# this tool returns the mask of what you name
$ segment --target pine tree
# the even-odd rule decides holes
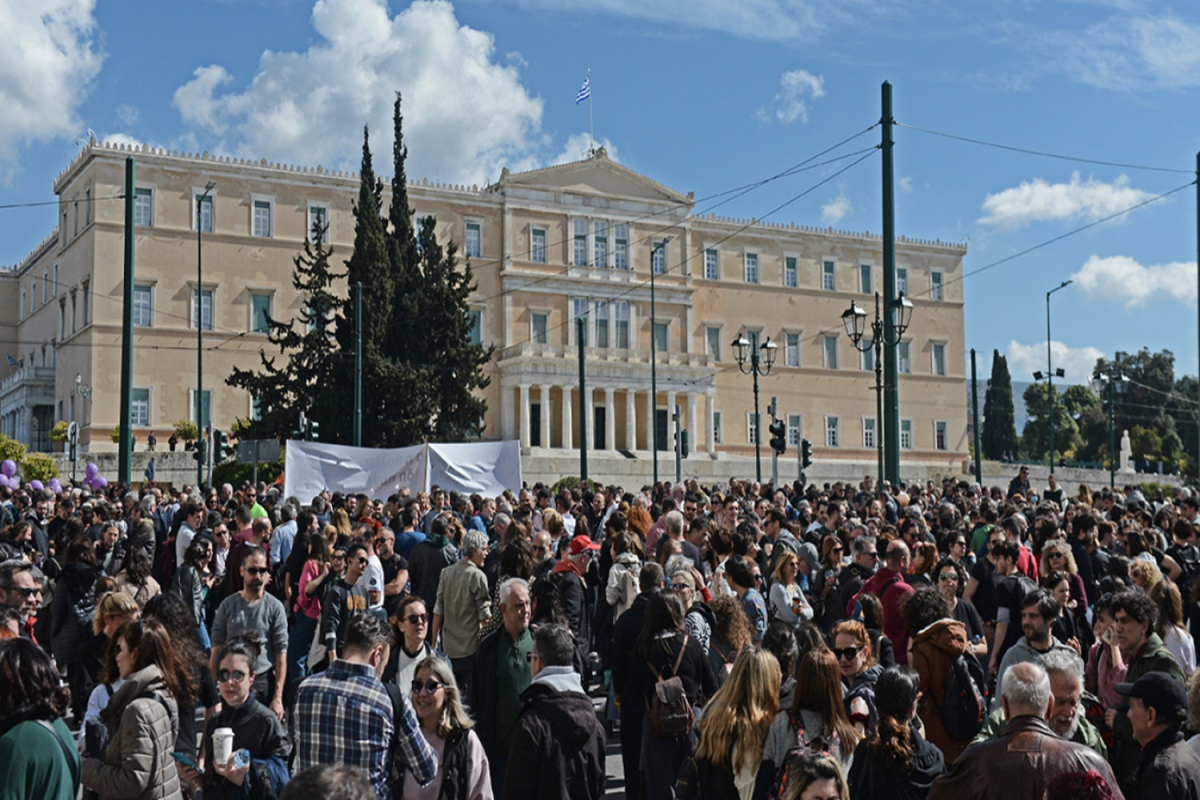
[[[996,350],[994,352],[991,376],[985,396],[983,428],[981,434],[981,445],[984,458],[999,460],[1007,454],[1017,455],[1018,450],[1014,411],[1012,386],[1006,358]]]
[[[245,435],[251,438],[290,438],[297,427],[301,411],[321,423],[329,424],[337,413],[323,401],[323,393],[317,389],[333,380],[338,359],[332,324],[344,301],[332,290],[333,283],[345,276],[330,269],[330,259],[334,249],[324,244],[326,228],[314,227],[313,236],[305,244],[303,253],[295,257],[292,283],[303,299],[298,326],[296,320],[281,322],[267,315],[268,341],[280,350],[280,355],[268,358],[260,349],[261,370],[246,370],[235,368],[226,381],[228,385],[247,390],[259,406],[259,419],[244,421]]]

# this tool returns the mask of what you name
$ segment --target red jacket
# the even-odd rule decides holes
[[[861,593],[873,594],[881,600],[884,613],[884,624],[883,633],[892,641],[896,663],[908,665],[907,648],[909,636],[900,613],[900,605],[903,598],[915,590],[905,581],[903,574],[882,566],[879,571],[864,583]]]

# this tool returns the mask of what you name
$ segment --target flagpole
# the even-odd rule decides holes
[[[590,154],[595,154],[594,137],[594,127],[592,109],[592,103],[590,87],[590,69],[589,67],[587,77],[589,88],[588,96],[589,110],[589,130]]]

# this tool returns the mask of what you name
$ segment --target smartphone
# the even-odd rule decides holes
[[[200,771],[200,767],[193,759],[183,752],[175,751],[172,754],[173,758],[178,762],[199,772]]]
[[[1112,627],[1106,629],[1102,635],[1101,638],[1104,643],[1111,645],[1112,641]]]

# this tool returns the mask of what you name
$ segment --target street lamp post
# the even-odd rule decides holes
[[[893,348],[900,342],[910,323],[913,305],[902,293],[891,303],[892,320],[894,333],[894,341],[887,341],[884,319],[881,313],[881,294],[875,292],[875,315],[870,324],[872,339],[863,345],[862,340],[865,333],[866,311],[858,307],[855,300],[842,315],[844,327],[856,350],[863,353],[873,350],[877,407],[876,428],[876,442],[879,486],[883,486],[885,478],[885,469],[882,403],[883,387],[883,347]]]
[[[756,480],[760,485],[762,481],[761,460],[761,425],[759,407],[759,391],[758,380],[760,375],[766,377],[772,369],[777,353],[777,345],[768,338],[756,348],[752,348],[743,331],[734,343],[737,364],[741,372],[753,376],[755,450],[756,468]]]
[[[663,253],[665,272],[665,249],[672,237],[668,236],[659,242],[652,243],[650,251],[650,287],[651,309],[650,315],[651,371],[651,390],[650,405],[652,425],[650,448],[652,452],[653,468],[653,482],[656,486],[658,482],[658,432],[656,364],[657,360],[656,335],[655,321],[656,314],[655,276],[656,272],[654,261],[655,253],[659,251]]]
[[[1048,396],[1050,407],[1049,461],[1050,474],[1054,474],[1055,462],[1055,429],[1056,425],[1053,381],[1054,373],[1051,362],[1051,328],[1050,299],[1052,294],[1066,287],[1074,281],[1068,279],[1055,288],[1046,292],[1047,324],[1047,362]]]
[[[199,436],[203,439],[204,432],[203,407],[203,317],[202,312],[203,302],[202,263],[203,203],[208,200],[215,185],[215,181],[209,181],[206,185],[203,193],[196,198],[196,223],[198,247],[197,268],[196,313],[197,335],[197,375],[196,408],[197,425]],[[205,464],[203,460],[197,460],[197,485],[203,484]]]
[[[1109,442],[1110,488],[1115,488],[1116,458],[1117,460],[1115,436],[1115,394],[1124,384],[1126,377],[1120,372],[1119,365],[1115,363],[1111,366],[1113,373],[1100,373],[1097,377],[1100,386],[1106,387],[1108,391]]]

